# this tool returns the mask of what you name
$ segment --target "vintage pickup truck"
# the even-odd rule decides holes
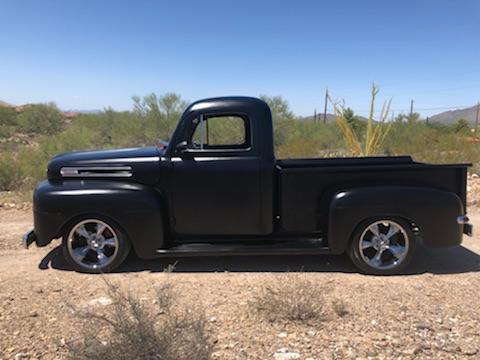
[[[274,155],[271,111],[266,103],[256,98],[242,97],[223,97],[203,100],[193,103],[185,110],[173,135],[167,146],[114,150],[65,153],[54,157],[48,165],[48,180],[39,184],[34,193],[34,229],[23,237],[25,247],[34,242],[39,246],[45,246],[53,239],[62,237],[63,255],[75,270],[86,272],[106,272],[114,270],[124,261],[131,248],[138,257],[146,259],[159,257],[273,254],[347,254],[361,272],[382,275],[398,273],[412,260],[418,241],[430,247],[443,247],[460,245],[464,233],[471,236],[472,228],[466,215],[466,181],[468,164],[433,165],[414,162],[409,156],[391,157],[341,158],[277,160]]]

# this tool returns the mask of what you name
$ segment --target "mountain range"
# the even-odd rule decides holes
[[[456,122],[460,119],[464,119],[471,124],[475,124],[476,119],[477,105],[463,109],[451,110],[447,111],[436,114],[428,117],[428,121],[432,123],[438,123],[447,125],[452,124]],[[335,121],[335,115],[327,113],[326,119],[327,123]],[[313,121],[315,116],[311,115],[312,116],[307,116],[298,118],[303,121]],[[317,114],[317,122],[323,122],[323,113],[319,113],[321,114]],[[366,121],[367,119],[361,116],[357,115],[360,119]],[[480,113],[479,115],[479,123],[480,121]]]
[[[468,108],[455,110],[451,110],[440,113],[429,117],[429,121],[444,124],[450,124],[454,123],[460,119],[465,119],[471,124],[475,124],[477,113],[477,105]]]

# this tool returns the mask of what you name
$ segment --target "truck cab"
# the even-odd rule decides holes
[[[466,179],[468,164],[434,165],[414,162],[409,156],[389,157],[306,159],[278,160],[274,155],[272,117],[268,105],[260,99],[245,97],[223,97],[203,100],[191,104],[184,112],[173,135],[166,148],[155,147],[69,153],[54,157],[48,165],[48,178],[37,187],[34,194],[34,230],[23,237],[26,246],[34,242],[39,246],[47,245],[52,239],[61,237],[63,254],[75,270],[90,272],[112,271],[121,264],[131,249],[141,258],[214,255],[267,254],[348,254],[356,266],[365,273],[387,275],[401,272],[414,256],[416,245],[420,241],[431,248],[460,245],[463,234],[471,234],[472,228],[466,215]]]
[[[266,235],[273,233],[274,228],[275,157],[273,151],[273,134],[270,110],[263,101],[255,99],[233,98],[218,98],[192,104],[185,112],[165,153],[164,165],[171,169],[169,190],[173,229],[177,235]]]

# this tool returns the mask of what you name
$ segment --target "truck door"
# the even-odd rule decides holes
[[[265,227],[262,217],[261,188],[261,157],[252,147],[251,121],[245,114],[200,114],[191,120],[191,131],[186,131],[185,139],[179,143],[172,158],[172,200],[174,216],[174,230],[176,234],[193,235],[258,235],[271,232],[271,229]]]

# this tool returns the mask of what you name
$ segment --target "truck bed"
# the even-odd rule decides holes
[[[386,186],[390,185],[420,187],[427,187],[456,193],[466,207],[466,187],[467,169],[471,164],[455,164],[437,165],[414,162],[410,156],[393,157],[338,158],[316,159],[300,159],[278,160],[276,164],[279,187],[278,211],[281,217],[281,230],[285,232],[296,232],[300,233],[321,232],[325,229],[328,218],[328,206],[333,195],[340,190],[362,186]]]

